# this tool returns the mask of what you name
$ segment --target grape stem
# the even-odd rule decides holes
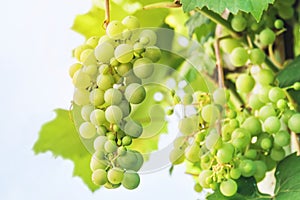
[[[275,66],[280,69],[281,67],[282,69],[282,66],[277,60],[275,57],[275,55],[273,49],[273,45],[272,44],[268,46],[268,50],[270,58]]]
[[[143,7],[144,11],[145,10],[160,8],[178,8],[182,6],[182,5],[179,0],[175,0],[174,2],[162,2],[150,4]]]
[[[109,0],[105,0],[105,19],[103,23],[104,29],[105,27],[105,30],[108,25],[110,21],[110,4]]]

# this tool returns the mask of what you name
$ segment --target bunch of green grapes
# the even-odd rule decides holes
[[[84,140],[93,141],[94,152],[90,163],[90,167],[93,172],[91,177],[93,182],[97,185],[103,185],[107,188],[116,188],[122,185],[128,189],[134,189],[140,184],[140,178],[138,172],[142,165],[144,160],[141,153],[129,148],[132,140],[140,137],[143,132],[143,126],[137,121],[130,118],[131,108],[143,102],[146,96],[146,89],[142,84],[143,80],[148,78],[152,75],[154,68],[154,63],[160,59],[161,53],[160,49],[155,46],[157,38],[155,31],[144,29],[138,29],[140,25],[138,19],[132,16],[128,16],[121,21],[111,21],[106,28],[106,35],[99,37],[92,37],[74,50],[74,55],[79,62],[70,67],[70,75],[72,78],[75,89],[73,100],[76,105],[81,106],[81,116],[83,120],[78,129],[80,135]]]

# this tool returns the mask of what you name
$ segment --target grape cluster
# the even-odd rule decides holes
[[[139,138],[142,135],[143,127],[139,122],[129,118],[132,107],[142,103],[146,97],[146,89],[142,84],[143,80],[148,78],[152,75],[154,68],[154,63],[160,59],[161,53],[160,49],[155,46],[157,38],[156,34],[153,30],[143,29],[138,29],[140,25],[138,19],[132,16],[127,16],[121,21],[111,21],[106,28],[106,35],[99,37],[91,37],[85,43],[74,50],[74,55],[79,62],[71,66],[69,71],[75,87],[73,100],[75,104],[81,107],[81,116],[83,120],[78,129],[80,136],[85,140],[92,141],[94,152],[90,162],[90,167],[93,172],[91,177],[94,184],[99,185],[103,185],[107,188],[114,188],[118,187],[122,184],[126,189],[134,189],[140,184],[140,178],[138,172],[143,163],[143,157],[140,152],[130,149],[130,145],[133,139]]]

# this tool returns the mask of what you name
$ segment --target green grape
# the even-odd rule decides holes
[[[87,49],[83,51],[80,56],[80,60],[82,64],[86,66],[91,65],[96,65],[97,63],[96,57],[94,55],[94,50],[90,49]]]
[[[124,136],[122,139],[122,145],[125,146],[129,146],[132,142],[132,137],[128,136]]]
[[[133,58],[134,54],[133,56],[133,49],[132,45],[128,44],[121,44],[117,46],[114,52],[114,55],[118,62],[122,63],[126,63],[130,62]]]
[[[105,116],[105,112],[103,110],[99,109],[96,109],[92,111],[90,115],[90,119],[91,123],[95,125],[95,126],[99,126],[105,123],[106,121]]]
[[[94,110],[94,106],[90,105],[84,105],[81,109],[81,115],[82,119],[86,121],[90,121],[90,115],[93,110]]]
[[[107,178],[109,182],[113,184],[117,184],[121,183],[124,177],[124,171],[122,169],[115,167],[111,169],[107,172]]]
[[[246,74],[242,74],[240,75],[239,75],[236,81],[236,86],[237,90],[241,92],[246,93],[250,92],[254,87],[255,85],[255,81],[252,76]]]
[[[114,105],[112,105],[108,107],[107,108],[105,111],[105,117],[108,122],[115,124],[119,124],[121,121],[123,117],[123,115],[122,110],[118,107]]]
[[[109,65],[107,64],[102,64],[100,65],[98,70],[100,74],[102,74],[107,75],[110,69]]]
[[[94,184],[99,185],[105,185],[103,184],[107,183],[108,179],[107,178],[107,172],[104,170],[102,169],[98,169],[94,171],[92,175],[92,180]]]
[[[182,102],[185,106],[186,105],[192,104],[193,100],[193,96],[190,94],[185,94],[182,100]]]
[[[290,109],[286,110],[285,110],[282,115],[283,122],[286,124],[288,124],[288,120],[296,113],[294,110],[288,110]]]
[[[271,151],[270,156],[272,160],[277,161],[281,161],[285,156],[285,152],[283,148],[272,148]]]
[[[69,74],[72,79],[74,75],[77,71],[79,71],[83,66],[83,65],[79,63],[74,63],[76,64],[71,65],[69,69]]]
[[[138,167],[141,167],[143,160],[139,160],[139,159],[136,153],[131,151],[127,151],[125,154],[125,155],[120,156],[117,158],[117,162],[121,168],[123,168],[127,170],[135,170],[140,168]]]
[[[210,132],[206,137],[205,141],[205,145],[207,148],[207,149],[211,150],[215,148],[217,146],[218,146],[221,141],[220,135],[215,131],[210,131]]]
[[[195,163],[199,161],[200,160],[200,156],[199,156],[201,151],[200,146],[200,145],[195,142],[192,145],[186,149],[185,154],[186,159],[193,163]]]
[[[258,117],[263,121],[267,119],[267,118],[272,116],[276,116],[276,112],[273,106],[268,104],[260,108],[259,112],[258,113]]]
[[[102,151],[104,150],[104,146],[105,144],[108,140],[109,139],[105,136],[98,136],[94,141],[94,149],[97,151]]]
[[[133,45],[134,53],[138,55],[144,52],[145,51],[145,47],[142,43],[138,42]]]
[[[92,123],[88,122],[84,122],[80,125],[79,130],[79,132],[81,136],[82,137],[86,139],[90,139],[94,137],[96,134],[96,129],[94,125]]]
[[[142,166],[144,162],[144,158],[142,154],[140,152],[133,150],[131,151],[134,153],[135,153],[137,159],[135,164],[131,169],[135,171],[141,170],[140,169]]]
[[[224,105],[227,101],[229,99],[228,95],[229,96],[227,92],[224,88],[219,88],[215,90],[213,94],[213,97],[214,103],[221,105]]]
[[[288,131],[282,130],[278,132],[277,132],[274,137],[274,143],[279,146],[283,147],[288,145],[290,142],[290,135]]]
[[[84,66],[83,71],[85,73],[92,77],[95,77],[93,76],[97,75],[98,67],[96,64],[90,64],[92,65]]]
[[[274,27],[277,29],[282,29],[284,27],[284,23],[281,19],[277,19],[274,23]]]
[[[90,163],[90,167],[92,171],[96,171],[98,169],[103,169],[105,170],[107,168],[108,164],[106,160],[104,159],[106,158],[100,159],[93,156],[91,159]]]
[[[237,184],[234,180],[230,179],[227,180],[222,182],[221,182],[220,186],[220,190],[223,195],[228,197],[232,196],[236,194],[238,188]]]
[[[270,90],[268,96],[269,94],[269,99],[273,102],[275,103],[281,99],[284,99],[285,98],[285,94],[283,90],[281,88],[277,87],[272,87]]]
[[[284,5],[289,6],[293,5],[296,1],[297,0],[281,0],[277,1],[279,3],[279,7],[280,6]]]
[[[128,30],[136,29],[140,27],[140,24],[138,18],[137,18],[134,16],[129,16],[125,17],[122,21],[122,24],[126,26],[126,28],[130,29]]]
[[[279,10],[278,8],[278,13],[279,15],[282,19],[287,20],[293,18],[294,14],[294,8],[290,6],[286,6],[282,5],[282,6]]]
[[[129,71],[125,76],[125,85],[131,85],[129,84],[134,83],[141,84],[142,83],[141,79],[134,75],[136,74],[133,73],[133,69],[132,71]]]
[[[124,64],[119,64],[121,65],[117,66],[116,70],[120,76],[125,76],[132,68],[132,64],[130,63],[122,63]]]
[[[128,121],[127,121],[124,127],[124,131],[126,134],[127,135],[131,136],[133,138],[137,138],[141,136],[143,131],[143,127],[142,126],[139,122],[131,120],[130,120]]]
[[[212,104],[207,104],[209,105],[205,105],[202,109],[201,114],[202,119],[206,122],[210,122],[213,123],[218,119],[220,115],[220,111],[219,111],[218,107]]]
[[[288,126],[290,130],[296,133],[300,133],[300,113],[295,113],[297,114],[293,114],[288,121]]]
[[[177,165],[182,163],[185,159],[185,153],[183,149],[179,148],[174,148],[170,153],[169,158],[170,162],[174,165]]]
[[[238,168],[232,168],[230,171],[230,177],[233,179],[239,179],[241,175],[241,170]]]
[[[266,57],[264,52],[260,49],[259,48],[255,48],[251,50],[249,56],[251,63],[255,65],[260,65],[264,62],[265,58]]]
[[[142,102],[145,98],[146,96],[146,92],[145,88],[141,85],[137,83],[132,83],[126,87],[125,93],[125,97],[128,101],[129,103],[134,104],[138,104]]]
[[[208,184],[206,180],[208,180],[206,179],[212,177],[213,173],[211,170],[202,170],[199,175],[198,180],[199,180],[199,184],[204,188],[210,188],[209,183]]]
[[[274,79],[274,75],[272,71],[267,69],[262,69],[257,73],[256,77],[257,81],[262,85],[271,85],[269,84],[273,83]]]
[[[80,56],[83,51],[87,49],[92,49],[92,47],[90,45],[84,44],[82,45],[81,45],[75,48],[74,51],[74,55],[77,60],[80,61]]]
[[[266,162],[264,162],[260,160],[258,160],[254,161],[254,162],[256,166],[256,171],[254,175],[255,180],[258,182],[262,181],[264,178],[267,171],[267,167],[265,163]]]
[[[259,120],[255,117],[253,116],[251,116],[247,118],[246,119],[243,123],[241,127],[247,130],[251,133],[252,136],[256,136],[260,134],[262,131],[262,125],[260,121],[261,120]]]
[[[273,144],[272,140],[270,139],[272,138],[266,137],[262,138],[260,141],[260,145],[262,149],[267,150],[271,148]]]
[[[278,100],[278,102],[276,104],[277,108],[281,110],[282,111],[286,109],[287,107],[288,109],[288,102],[286,100],[282,99]]]
[[[220,41],[220,46],[225,53],[231,53],[235,48],[240,47],[241,47],[241,43],[237,40],[232,38],[226,38],[221,40]]]
[[[104,95],[104,99],[107,104],[110,105],[117,105],[121,103],[123,96],[121,92],[117,89],[113,88],[109,88],[109,89],[105,91]]]
[[[100,74],[97,78],[97,84],[98,88],[105,91],[106,90],[112,87],[114,83],[114,79],[112,75],[108,74]]]
[[[91,91],[89,98],[91,103],[95,106],[99,106],[103,104],[104,102],[104,94],[103,90],[99,89],[95,89]]]
[[[249,106],[253,109],[256,110],[260,109],[264,104],[264,103],[260,101],[258,96],[260,95],[257,94],[253,94],[249,97],[248,102]]]
[[[131,107],[128,101],[126,100],[122,100],[120,104],[117,106],[122,110],[123,116],[123,117],[127,117],[130,113],[131,111]]]
[[[199,193],[203,191],[203,190],[202,186],[198,183],[197,182],[194,186],[194,191]]]
[[[270,89],[273,87],[269,86],[263,86],[259,91],[259,92],[258,96],[259,100],[265,104],[270,102],[271,100],[269,98],[269,94],[268,96]]]
[[[109,38],[117,40],[120,39],[122,39],[122,32],[124,31],[125,27],[120,21],[111,21],[106,28],[106,33]]]
[[[89,104],[90,100],[89,102],[89,97],[90,93],[86,90],[82,89],[75,89],[73,96],[73,99],[75,103],[76,104],[80,106],[86,105]]]
[[[300,90],[300,82],[295,82],[292,87],[293,87],[293,89],[297,91]]]
[[[154,70],[154,66],[152,61],[150,59],[146,58],[140,58],[136,60],[135,61],[133,65],[133,71],[135,75],[139,78],[143,79],[147,78],[151,76]]]
[[[116,149],[118,148],[116,142],[112,140],[107,140],[104,145],[104,150],[108,153],[112,153],[118,150]]]
[[[226,163],[230,162],[233,159],[234,147],[232,144],[228,143],[223,143],[222,147],[217,151],[217,156],[216,154],[218,162],[223,163],[223,164]]]
[[[150,46],[152,46],[156,44],[157,38],[156,33],[154,31],[150,30],[143,30],[140,34],[140,40],[146,40],[147,42],[146,41],[145,45]]]
[[[109,182],[108,182],[104,184],[104,187],[107,189],[113,189],[117,188],[121,186],[121,182],[120,184],[113,184]]]
[[[270,171],[275,168],[277,163],[276,164],[276,160],[275,162],[274,160],[269,157],[271,156],[261,156],[260,159],[261,160],[265,163],[267,167],[267,171]]]
[[[265,120],[263,124],[264,130],[267,132],[273,134],[271,133],[275,133],[279,131],[281,126],[280,120],[276,117],[275,116],[271,116],[266,119]]]
[[[229,141],[231,138],[231,134],[235,129],[236,128],[229,125],[231,124],[224,124],[226,125],[222,126],[222,137],[223,141]]]
[[[245,65],[249,57],[249,56],[247,52],[247,50],[246,50],[242,47],[238,47],[236,48],[231,52],[230,56],[230,60],[233,65],[237,67],[240,67]]]
[[[242,159],[239,165],[239,168],[241,171],[242,176],[247,177],[253,176],[255,174],[256,170],[256,165],[252,160],[244,159],[243,161]]]
[[[85,43],[85,44],[89,45],[93,48],[95,48],[98,44],[100,37],[98,36],[93,36],[89,38]]]
[[[239,32],[241,32],[245,30],[247,26],[247,22],[245,18],[244,17],[240,15],[237,15],[233,17],[231,21],[231,27],[232,27],[234,31]]]
[[[198,126],[197,122],[194,118],[190,117],[186,117],[184,118],[179,121],[178,128],[181,133],[185,135],[189,135],[193,133],[197,130]]]
[[[143,55],[144,58],[148,58],[149,59],[153,61],[151,62],[156,62],[160,60],[161,56],[161,52],[159,48],[155,46],[149,46],[145,48],[145,51]]]
[[[87,88],[90,84],[91,83],[91,79],[89,75],[85,73],[81,70],[80,70],[76,72],[73,77],[73,83],[76,88],[83,89]]]
[[[131,190],[137,188],[140,182],[140,176],[134,171],[129,170],[125,172],[124,175],[122,182],[122,185],[127,189]]]
[[[249,143],[250,145],[251,139],[251,134],[248,130],[241,128],[236,129],[232,134],[232,142],[231,140],[232,145],[238,149],[244,149]]]
[[[114,56],[114,48],[112,44],[108,42],[102,42],[104,43],[99,43],[99,44],[95,49],[94,53],[97,60],[101,63],[109,63],[111,58]]]
[[[181,137],[177,137],[173,142],[173,144],[174,148],[178,148],[185,149],[188,145],[187,139],[186,136],[179,136]]]
[[[265,28],[265,29],[261,31],[259,35],[259,39],[262,45],[266,46],[269,45],[273,44],[276,38],[276,36],[274,32],[270,29],[269,28]]]
[[[255,160],[257,156],[257,150],[253,149],[248,149],[244,154],[245,157],[252,160]]]
[[[125,155],[127,150],[126,149],[124,146],[119,146],[121,147],[118,147],[117,151],[117,155],[120,156],[121,156]],[[122,143],[122,145],[123,145],[123,144]]]

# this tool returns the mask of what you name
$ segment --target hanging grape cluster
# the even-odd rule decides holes
[[[103,185],[107,188],[116,188],[122,185],[128,189],[134,189],[140,184],[140,178],[138,172],[142,165],[144,160],[140,152],[128,148],[134,139],[139,138],[143,132],[143,127],[141,123],[130,118],[131,109],[135,106],[143,102],[146,97],[146,89],[142,84],[143,80],[148,78],[152,75],[154,68],[154,63],[160,59],[161,53],[159,48],[155,46],[157,38],[155,31],[144,29],[138,29],[140,25],[138,19],[132,16],[127,16],[121,21],[111,21],[106,28],[106,35],[99,37],[91,37],[84,44],[77,47],[74,51],[74,55],[79,62],[71,66],[69,71],[75,87],[73,100],[75,104],[81,107],[81,115],[83,122],[79,124],[78,131],[83,140],[93,141],[93,148],[94,152],[90,164],[91,170],[93,171],[91,179],[97,185]]]

